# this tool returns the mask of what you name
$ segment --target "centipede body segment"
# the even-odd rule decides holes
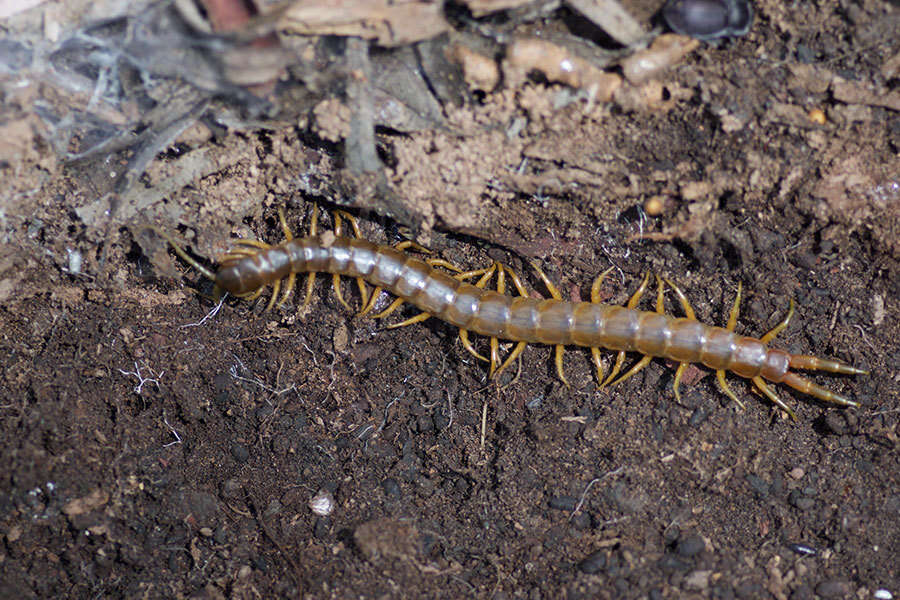
[[[332,273],[334,288],[340,302],[349,308],[340,291],[339,278],[344,275],[357,279],[363,305],[360,315],[370,314],[382,289],[396,296],[396,301],[374,318],[386,317],[403,303],[412,304],[423,312],[392,327],[399,327],[435,317],[459,328],[462,345],[476,357],[489,363],[494,377],[517,359],[528,343],[555,346],[555,362],[560,379],[567,384],[563,369],[563,348],[573,345],[589,348],[601,387],[627,379],[645,367],[655,356],[679,362],[674,382],[676,397],[685,366],[698,362],[716,371],[719,385],[730,398],[741,404],[724,379],[727,371],[751,380],[756,388],[793,417],[794,413],[770,388],[766,382],[781,383],[822,400],[847,407],[859,404],[820,386],[796,373],[793,369],[818,370],[844,374],[866,374],[861,370],[841,362],[805,355],[794,355],[768,345],[787,325],[794,311],[793,302],[786,318],[761,339],[735,334],[741,289],[724,328],[699,323],[686,297],[672,282],[656,278],[658,290],[655,311],[641,311],[636,306],[650,283],[647,276],[625,307],[599,302],[600,285],[608,271],[601,274],[592,286],[591,302],[567,302],[537,265],[533,265],[552,296],[547,299],[530,298],[516,272],[496,262],[491,267],[465,272],[443,259],[422,259],[404,252],[410,247],[425,250],[409,241],[394,247],[379,245],[361,238],[354,219],[341,211],[335,215],[335,230],[318,234],[315,212],[308,237],[295,238],[280,214],[286,240],[274,246],[253,240],[238,240],[238,245],[223,257],[215,274],[185,253],[166,233],[156,230],[174,246],[178,254],[216,284],[217,289],[239,297],[257,298],[269,284],[274,288],[268,308],[284,303],[293,291],[297,274],[308,274],[305,304],[310,300],[315,273]],[[664,313],[663,291],[666,283],[674,290],[687,316],[675,317]],[[490,357],[484,357],[473,348],[468,337],[470,332],[490,337]],[[600,349],[619,351],[610,374],[604,375]],[[628,351],[644,355],[630,370],[616,380]],[[498,339],[518,342],[508,357],[500,364]],[[341,217],[348,220],[356,237],[342,236]],[[519,296],[504,294],[508,276]],[[497,275],[497,291],[487,289],[487,283]],[[365,284],[376,287],[371,294]]]

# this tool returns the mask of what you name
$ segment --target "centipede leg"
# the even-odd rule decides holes
[[[332,275],[332,283],[336,298],[348,311],[353,311],[349,304],[343,297],[340,287],[340,275],[336,273]]]
[[[366,303],[364,307],[357,315],[358,318],[361,318],[365,316],[372,310],[373,310],[377,300],[383,290],[383,288],[379,286],[374,288],[368,302]]]
[[[342,236],[341,217],[345,218],[350,225],[356,239],[362,239],[362,235],[356,218],[352,215],[344,211],[336,210],[334,217],[334,232],[336,236]],[[362,306],[365,307],[368,302],[368,293],[365,281],[362,277],[357,277],[356,280],[358,289],[360,293]],[[339,291],[338,293],[339,300],[342,301]],[[347,304],[342,302],[344,305],[349,307]]]
[[[271,248],[271,245],[254,239],[235,239],[234,242],[236,244],[253,247],[265,250]],[[233,253],[236,250],[232,250]]]
[[[616,377],[620,371],[623,364],[626,358],[626,352],[620,351],[617,355],[614,365],[608,377],[600,386],[601,390],[611,383]],[[649,273],[646,273],[639,287],[631,297],[626,305],[626,308],[633,309],[637,306],[647,287],[649,282]]]
[[[471,354],[476,358],[485,362],[490,362],[489,359],[481,355],[475,350],[470,341],[468,335],[468,331],[464,329],[460,328],[459,331],[459,338],[464,348]]]
[[[410,325],[424,321],[431,317],[432,315],[426,312],[422,312],[417,315],[406,320],[405,321],[387,326],[387,329],[394,329]]]
[[[518,343],[500,367],[493,373],[493,377],[497,377],[501,373],[518,358],[527,346],[527,342],[522,341]],[[521,297],[527,297],[528,293],[516,272],[508,266],[502,266],[509,276],[515,287]]]
[[[396,298],[386,309],[372,316],[373,319],[379,319],[383,318],[387,316],[393,312],[403,304],[403,298]]]
[[[758,376],[751,379],[751,380],[756,387],[774,403],[788,414],[792,420],[796,421],[797,417],[790,407],[785,404],[766,384],[765,380],[762,377]]]
[[[530,264],[542,281],[553,299],[562,300],[562,296],[558,289],[533,260]],[[569,388],[570,385],[564,374],[563,363],[564,345],[559,344],[555,346],[555,363],[559,379]]]
[[[607,275],[615,268],[610,267],[598,275],[594,281],[591,288],[591,302],[597,304],[602,303],[601,290],[602,284]],[[596,371],[598,385],[602,386],[604,379],[604,366],[600,349],[596,347],[591,347],[591,358]]]
[[[273,284],[273,290],[271,298],[266,307],[265,311],[270,311],[274,307],[280,290],[281,284],[281,280],[276,280]]]
[[[865,375],[869,372],[839,361],[824,359],[815,356],[807,355],[791,355],[789,364],[791,369],[817,370],[841,374],[856,375]]]
[[[302,306],[304,308],[310,305],[314,289],[316,273],[311,271],[307,276],[306,289],[305,297]],[[308,235],[312,237],[317,235],[318,213],[318,206],[314,204],[309,226]]]
[[[459,280],[463,280],[481,274],[481,278],[473,285],[480,289],[484,289],[487,283],[490,279],[497,268],[497,263],[493,263],[490,267],[474,271],[459,273],[453,277]],[[490,363],[491,361],[477,352],[472,345],[469,339],[467,329],[459,328],[459,338],[464,348],[477,359]]]
[[[788,372],[782,377],[781,382],[805,394],[811,395],[824,401],[844,406],[855,407],[860,406],[859,403],[848,399],[816,384],[795,373]]]
[[[742,292],[742,285],[739,281],[735,301],[729,313],[729,317],[725,328],[729,331],[734,331],[739,315]],[[742,409],[746,408],[744,404],[733,392],[728,385],[725,377],[727,373],[723,368],[716,371],[716,378],[720,388],[723,392]]]
[[[499,339],[495,336],[489,337],[490,359],[489,377],[493,377],[497,368],[501,363],[499,356]],[[505,294],[506,285],[505,284],[505,279],[506,271],[504,267],[498,263],[497,278],[497,285],[496,289],[498,293]]]
[[[307,274],[306,290],[305,297],[301,307],[305,307],[304,308],[310,305],[314,289],[315,279],[316,273],[312,272]]]
[[[769,343],[782,331],[787,327],[795,311],[795,304],[793,299],[790,299],[788,312],[785,318],[768,332],[760,338],[760,341],[765,344]]]
[[[646,355],[628,371],[612,384],[615,385],[621,383],[639,372],[649,364],[652,360],[654,356]],[[662,280],[656,275],[658,286],[656,305],[656,312],[659,314],[664,314],[664,289]],[[676,398],[678,398],[678,393],[676,388]],[[684,364],[683,362],[679,369]]]

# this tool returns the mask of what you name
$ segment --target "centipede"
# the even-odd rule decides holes
[[[467,271],[441,258],[428,257],[429,250],[409,240],[383,246],[364,239],[354,216],[340,210],[333,214],[333,229],[318,232],[318,209],[314,208],[307,236],[295,238],[281,209],[278,213],[285,240],[275,245],[252,239],[235,239],[235,245],[222,257],[215,272],[187,253],[170,235],[156,226],[147,226],[170,243],[176,254],[214,284],[216,299],[226,294],[255,301],[271,286],[272,293],[265,310],[284,305],[293,294],[298,276],[306,275],[304,307],[311,302],[317,274],[330,274],[337,300],[349,310],[354,310],[342,295],[341,277],[355,278],[362,302],[356,316],[383,319],[407,303],[422,312],[386,328],[399,328],[435,317],[458,329],[460,341],[468,353],[489,365],[489,377],[495,378],[517,360],[529,344],[553,346],[557,376],[566,387],[570,386],[564,371],[564,350],[571,345],[589,349],[600,389],[623,382],[637,374],[656,357],[678,363],[673,382],[674,396],[680,401],[680,382],[687,366],[698,363],[714,371],[720,390],[740,407],[745,406],[726,382],[726,372],[749,380],[755,388],[796,421],[796,414],[768,385],[781,384],[825,402],[844,407],[859,407],[859,403],[821,386],[796,371],[820,371],[848,375],[867,375],[867,371],[839,361],[806,354],[792,354],[770,344],[789,323],[796,309],[792,299],[785,318],[759,339],[735,333],[743,287],[739,284],[725,327],[701,324],[684,292],[668,278],[654,276],[657,289],[655,311],[637,308],[652,279],[647,273],[624,307],[601,302],[601,287],[611,268],[599,274],[591,286],[591,301],[568,302],[535,262],[529,263],[551,296],[539,299],[530,295],[517,272],[496,260],[488,267]],[[666,284],[673,290],[685,314],[681,318],[665,313],[664,296]],[[488,357],[477,351],[468,336],[472,333],[490,338]],[[386,308],[372,315],[383,291],[396,297]],[[609,373],[605,373],[601,350],[617,352]],[[620,373],[629,352],[642,355],[625,373]],[[499,340],[516,343],[501,361]],[[507,279],[518,295],[507,295]],[[350,226],[353,235],[344,235],[344,221]],[[496,276],[495,290],[487,287]]]

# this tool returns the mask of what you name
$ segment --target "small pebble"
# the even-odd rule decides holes
[[[669,0],[663,8],[662,15],[665,22],[674,32],[707,41],[723,37],[746,35],[753,21],[753,10],[748,0]]]
[[[847,581],[839,580],[827,580],[819,583],[815,589],[815,593],[819,596],[825,598],[848,598],[851,592],[850,586]]]
[[[745,477],[748,483],[754,491],[760,498],[764,498],[769,494],[770,484],[764,479],[754,474],[750,473]]]
[[[807,511],[814,507],[815,503],[814,499],[805,495],[799,490],[794,489],[789,495],[789,503],[796,508],[803,511]]]
[[[800,555],[809,556],[814,556],[817,554],[817,550],[810,546],[803,544],[797,543],[789,544],[789,548],[794,552]]]
[[[571,511],[574,509],[577,504],[577,499],[571,496],[563,495],[552,497],[549,501],[549,507],[556,510]]]
[[[237,462],[242,463],[246,462],[250,458],[250,453],[248,449],[242,445],[236,442],[233,442],[230,449],[233,457]]]
[[[893,600],[893,596],[891,592],[883,588],[879,588],[881,589],[876,590],[873,595],[876,600]]]
[[[578,563],[578,567],[581,572],[588,574],[594,574],[599,572],[605,568],[607,560],[605,550],[600,550],[591,554]]]
[[[687,534],[689,535],[680,538],[676,546],[676,552],[683,557],[692,557],[698,554],[705,549],[705,543],[702,537],[697,534]]]
[[[574,528],[581,531],[589,529],[591,525],[591,518],[589,514],[584,512],[579,512],[572,517],[571,522]]]
[[[400,486],[396,479],[392,478],[386,478],[382,483],[382,487],[386,495],[392,498],[400,498],[402,494]]]
[[[801,479],[805,474],[804,469],[800,467],[796,467],[787,473],[792,479],[797,480]]]
[[[328,516],[334,511],[335,501],[333,496],[328,490],[320,490],[309,502],[309,507],[314,514],[321,516]]]

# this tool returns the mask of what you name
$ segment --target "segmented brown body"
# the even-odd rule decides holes
[[[237,296],[248,295],[293,274],[319,272],[360,278],[373,285],[388,291],[432,316],[465,330],[494,338],[562,346],[568,345],[638,352],[649,357],[665,357],[681,363],[700,363],[721,372],[726,370],[751,379],[759,386],[761,378],[773,382],[781,382],[825,400],[845,405],[856,404],[791,372],[791,368],[819,369],[842,373],[864,373],[841,362],[791,354],[771,347],[760,339],[739,335],[726,328],[705,325],[695,320],[607,304],[509,296],[461,281],[415,257],[391,247],[377,245],[366,240],[338,236],[329,233],[292,240],[224,260],[215,276],[217,286]]]

